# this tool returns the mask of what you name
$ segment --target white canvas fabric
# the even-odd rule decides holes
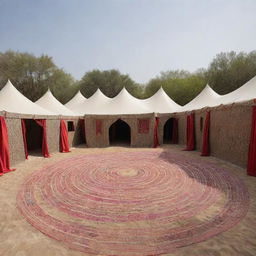
[[[48,90],[40,99],[35,102],[38,106],[42,107],[58,115],[71,116],[75,116],[77,115],[62,104],[54,97],[49,89]]]
[[[78,114],[82,115],[87,114],[100,114],[104,115],[129,114],[137,114],[148,113],[152,112],[145,105],[143,101],[138,99],[134,97],[124,88],[123,88],[118,95],[113,98],[110,98],[104,95],[99,89],[89,98],[84,102],[75,107],[73,111]]]
[[[74,108],[80,104],[86,101],[87,99],[82,95],[80,91],[78,91],[76,95],[69,101],[65,104],[66,107],[72,111],[73,111]]]
[[[84,101],[73,107],[75,108],[71,109],[77,114],[81,115],[88,114],[102,114],[102,112],[105,106],[110,99],[110,98],[104,95],[99,88],[98,88],[94,94],[90,97]]]
[[[9,80],[0,92],[0,111],[4,111],[22,114],[45,115],[54,115],[75,116],[88,114],[113,115],[131,114],[156,113],[168,113],[188,111],[199,109],[206,107],[212,107],[220,105],[246,101],[251,100],[256,98],[256,76],[236,90],[226,95],[219,95],[207,84],[200,94],[183,107],[175,103],[165,92],[161,87],[152,97],[142,100],[133,97],[124,87],[116,97],[110,98],[106,96],[98,89],[91,97],[87,99],[79,92],[64,106],[55,98],[49,90],[37,101],[34,103],[21,94],[12,84]]]
[[[256,76],[247,82],[242,86],[232,92],[229,93],[222,96],[218,101],[218,105],[223,104],[231,104],[237,102],[239,102],[248,101],[256,98]]]
[[[179,109],[179,112],[188,111],[199,109],[206,107],[213,107],[219,105],[219,102],[222,97],[222,96],[217,93],[207,84],[203,90],[192,100],[188,103]]]
[[[180,110],[181,108],[181,106],[174,102],[165,92],[162,87],[154,94],[154,95],[147,99],[143,100],[144,103],[147,108],[150,112],[161,113],[165,113],[176,112]]]
[[[111,99],[105,105],[103,110],[102,108],[103,114],[135,114],[152,113],[152,111],[146,107],[143,101],[134,97],[124,88],[123,88],[118,95]]]
[[[8,80],[8,81],[5,86],[1,89],[0,94],[0,110],[15,113],[22,114],[43,115],[55,115],[54,113],[43,108],[34,103],[27,98],[14,87],[12,83]]]

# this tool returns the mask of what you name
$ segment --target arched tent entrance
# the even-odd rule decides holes
[[[164,125],[163,141],[164,144],[171,144],[172,142],[173,125],[173,118],[169,118],[171,119],[168,119]]]
[[[26,135],[25,133],[27,146],[28,155],[42,155],[42,145],[43,131],[42,127],[41,127],[37,124],[35,120],[31,119],[24,119],[26,130]]]
[[[131,130],[129,125],[125,122],[120,119],[119,119],[111,125],[109,129],[109,141],[110,145],[130,145],[131,141]]]
[[[174,118],[171,118],[166,121],[166,122],[163,129],[163,143],[166,144],[177,144],[178,142],[178,119]]]

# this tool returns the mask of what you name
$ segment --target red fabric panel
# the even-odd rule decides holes
[[[21,119],[22,131],[23,136],[24,150],[26,159],[28,159],[28,151],[27,147],[26,134],[26,129],[25,120],[23,119]]]
[[[48,149],[47,136],[46,121],[45,119],[37,119],[35,120],[37,124],[41,126],[43,129],[42,147],[42,152],[43,156],[47,158],[47,157],[51,157],[50,156]]]
[[[102,133],[102,120],[96,120],[96,135],[101,135]]]
[[[10,171],[13,171],[14,169],[11,170],[10,167],[10,157],[9,148],[8,137],[8,133],[6,123],[4,117],[0,116],[0,175],[1,175]]]
[[[252,117],[251,132],[249,148],[248,155],[247,172],[247,174],[252,176],[256,176],[256,106],[253,106],[252,113]]]
[[[64,153],[70,152],[69,147],[68,136],[68,132],[66,124],[64,120],[60,120],[60,151]]]
[[[84,141],[84,143],[86,139],[85,128],[85,120],[83,119],[79,119],[80,127],[82,135]]]
[[[195,149],[195,130],[194,123],[195,117],[194,113],[191,113],[191,114],[187,116],[187,142],[186,149],[184,150],[188,151],[191,151]]]
[[[149,119],[138,119],[138,133],[142,133],[146,134],[149,133]]]
[[[209,136],[210,122],[210,111],[207,111],[205,120],[204,125],[203,134],[202,151],[201,156],[209,156],[210,154]]]
[[[174,144],[178,144],[178,120],[177,118],[173,118],[173,120],[172,125],[173,123],[172,132],[172,143]]]
[[[156,148],[158,145],[159,147],[158,132],[159,122],[159,118],[157,117],[155,118],[154,133],[154,143],[153,147]]]

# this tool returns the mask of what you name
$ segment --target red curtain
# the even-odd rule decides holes
[[[10,171],[12,171],[15,169],[11,170],[10,167],[10,157],[9,148],[8,137],[8,133],[6,123],[4,117],[1,116],[0,119],[0,175],[1,175]]]
[[[203,133],[202,150],[201,156],[209,156],[210,154],[210,150],[209,137],[210,121],[210,111],[207,111],[205,120],[204,125]]]
[[[21,119],[22,132],[23,136],[24,150],[26,159],[28,159],[28,151],[27,147],[26,134],[26,129],[25,120],[23,119]]]
[[[155,118],[154,133],[154,147],[155,149],[158,145],[159,147],[158,133],[159,119],[158,117]]]
[[[64,120],[60,120],[60,151],[64,153],[70,152],[69,147],[68,136],[68,132],[66,124]]]
[[[44,157],[50,157],[50,155],[48,149],[47,136],[46,121],[45,119],[37,119],[35,120],[37,124],[43,128],[43,132],[42,145],[42,153]]]
[[[173,120],[172,125],[173,123],[172,128],[172,143],[174,144],[178,144],[178,119],[176,118],[171,119]]]
[[[187,116],[187,142],[186,149],[184,150],[188,151],[191,151],[195,149],[195,130],[194,123],[195,117],[194,113],[191,113],[191,114]]]
[[[102,134],[102,120],[96,120],[96,135],[98,135]]]
[[[251,130],[251,134],[249,148],[248,157],[247,170],[247,174],[252,176],[256,176],[256,106],[253,106],[252,113],[252,119]]]

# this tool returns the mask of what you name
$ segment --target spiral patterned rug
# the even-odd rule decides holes
[[[202,241],[229,229],[236,224],[246,215],[249,205],[249,193],[241,180],[226,170],[197,158],[189,157],[176,153],[153,151],[139,151],[137,152],[110,152],[101,154],[81,155],[64,160],[35,172],[24,183],[17,196],[17,205],[23,216],[36,228],[48,236],[65,243],[71,248],[87,253],[109,255],[156,255],[170,253],[181,247]]]

